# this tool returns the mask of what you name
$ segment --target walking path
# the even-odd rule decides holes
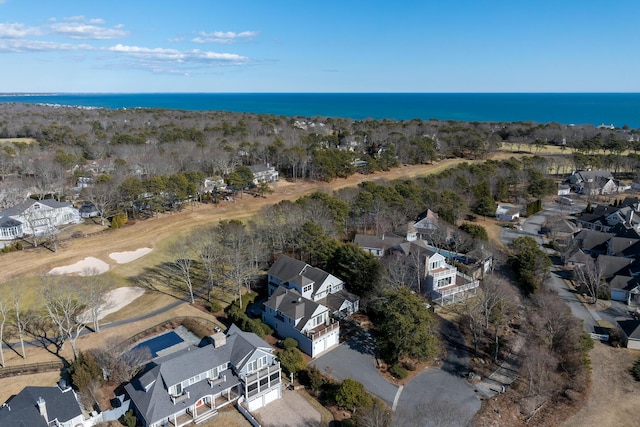
[[[518,335],[514,341],[511,351],[499,368],[494,371],[489,377],[482,380],[475,386],[478,392],[488,399],[500,393],[504,393],[506,387],[511,385],[517,379],[520,366],[520,352],[525,340],[522,335]]]

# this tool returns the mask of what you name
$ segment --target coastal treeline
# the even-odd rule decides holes
[[[554,123],[541,124],[530,122],[503,123],[426,120],[356,120],[320,117],[309,118],[208,111],[179,111],[159,109],[95,109],[9,103],[0,105],[0,177],[14,175],[23,178],[22,185],[57,194],[68,193],[78,177],[107,173],[119,181],[133,175],[143,178],[189,172],[224,177],[242,165],[271,164],[286,178],[306,178],[328,181],[358,172],[367,173],[406,164],[425,164],[445,158],[458,157],[472,160],[487,158],[504,144],[534,154],[544,145],[555,145],[565,150],[570,164],[564,168],[606,167],[616,172],[634,173],[640,169],[639,130],[624,128],[616,129],[586,125],[571,126]]]

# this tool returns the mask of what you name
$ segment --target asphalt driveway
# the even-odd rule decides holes
[[[362,383],[367,390],[392,406],[398,392],[399,387],[389,382],[380,375],[375,366],[374,349],[374,342],[369,330],[360,330],[357,334],[327,353],[319,357],[310,363],[322,372],[339,381],[350,378]]]

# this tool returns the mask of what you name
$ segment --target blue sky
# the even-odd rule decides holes
[[[636,29],[640,11],[638,0],[607,2],[591,0],[486,1],[400,0],[393,1],[359,0],[295,1],[283,0],[126,0],[62,0],[0,0],[0,92],[581,92],[640,92],[640,31]]]

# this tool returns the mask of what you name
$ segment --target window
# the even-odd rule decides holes
[[[182,384],[180,383],[175,386],[175,391],[176,389],[175,395],[179,395],[182,394]]]
[[[313,285],[308,285],[303,288],[303,294],[306,293],[311,292],[313,288]]]

